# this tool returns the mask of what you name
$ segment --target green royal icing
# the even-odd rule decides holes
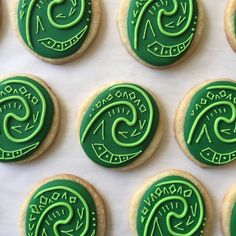
[[[31,49],[39,55],[46,58],[57,59],[64,58],[72,55],[80,49],[84,42],[89,31],[92,15],[91,0],[19,0],[18,13],[18,25],[21,36],[30,49]]]
[[[232,213],[230,223],[230,236],[235,236],[236,234],[236,204],[234,204],[234,206],[232,210]]]
[[[196,0],[131,0],[131,2],[128,14],[128,37],[132,48],[138,57],[147,63],[157,67],[168,66],[176,62],[183,57],[189,48],[195,36],[198,19],[198,6]]]
[[[112,168],[123,167],[135,161],[145,150],[149,145],[156,133],[159,121],[159,111],[156,103],[149,93],[139,86],[132,84],[118,84],[110,87],[97,96],[88,109],[81,124],[80,131],[80,137],[82,146],[87,155],[96,163],[106,167]]]
[[[195,185],[185,178],[178,176],[170,176],[161,179],[152,184],[148,190],[146,191],[141,200],[138,207],[137,220],[137,231],[139,236],[199,236],[203,235],[206,218],[205,205],[201,194]]]
[[[198,161],[208,165],[221,165],[226,164],[236,159],[236,150],[235,146],[236,142],[236,85],[234,82],[218,81],[209,84],[195,94],[187,110],[184,127],[184,138],[189,151]]]
[[[54,114],[54,105],[52,100],[46,89],[41,85],[35,81],[29,78],[21,76],[18,76],[3,80],[0,84],[0,117],[1,121],[0,126],[0,161],[7,162],[21,161],[32,155],[40,146],[48,134],[52,125]]]
[[[76,182],[68,180],[54,180],[44,185],[37,190],[32,197],[28,205],[26,215],[26,236],[59,236],[63,235],[86,236],[95,236],[97,233],[97,215],[95,203],[90,193],[80,184]]]

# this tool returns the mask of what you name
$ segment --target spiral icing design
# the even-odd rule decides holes
[[[19,77],[14,77],[3,80],[0,84],[0,115],[1,119],[0,126],[0,161],[5,162],[11,162],[24,160],[33,154],[39,147],[48,134],[52,125],[54,114],[54,104],[46,89],[36,81],[26,77],[18,76]]]
[[[198,5],[196,0],[131,0],[128,16],[128,20],[127,24],[128,28],[128,36],[131,47],[139,58],[147,63],[158,67],[171,65],[183,57],[183,56],[188,50],[195,36],[198,20]]]
[[[169,176],[161,179],[152,184],[148,190],[144,194],[140,202],[137,215],[137,230],[139,236],[198,236],[203,235],[206,218],[205,205],[202,195],[196,186],[189,180],[180,176]]]
[[[64,58],[72,55],[80,49],[84,42],[89,31],[92,15],[92,11],[91,0],[23,0],[19,0],[18,11],[18,25],[20,34],[27,46],[39,55],[46,58],[57,59]]]
[[[236,142],[236,86],[235,82],[223,81],[217,81],[209,84],[196,93],[189,105],[186,115],[184,129],[184,137],[188,148],[191,154],[199,161],[208,165],[221,165],[226,164],[236,159],[236,150],[235,146]]]
[[[83,236],[95,236],[97,233],[97,215],[95,203],[91,195],[85,187],[79,183],[70,180],[58,179],[49,182],[38,189],[31,198],[27,208],[26,217],[26,236],[39,236],[43,235],[48,236],[57,236],[66,235],[70,236],[74,235]]]
[[[113,168],[125,166],[137,159],[146,149],[152,140],[157,129],[159,121],[159,111],[157,105],[151,95],[141,87],[133,84],[117,84],[106,89],[100,94],[96,98],[89,107],[85,114],[80,127],[80,135],[81,143],[85,151],[90,158],[97,163],[104,166]]]

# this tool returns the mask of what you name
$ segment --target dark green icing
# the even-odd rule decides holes
[[[46,58],[53,59],[58,59],[67,57],[72,55],[80,49],[84,42],[89,31],[92,15],[91,0],[23,0],[19,0],[18,11],[18,27],[22,38],[28,47],[39,55]]]
[[[141,236],[178,236],[182,235],[195,236],[199,236],[203,235],[206,218],[206,212],[204,200],[198,188],[188,179],[178,176],[169,176],[161,179],[152,184],[142,197],[138,206],[137,219],[136,223],[138,235]]]
[[[198,5],[196,0],[131,0],[129,9],[127,22],[128,32],[128,36],[131,47],[139,58],[151,65],[159,67],[168,66],[180,60],[189,49],[194,38],[198,21]]]
[[[54,104],[47,90],[39,83],[27,77],[21,76],[17,76],[3,80],[0,84],[0,116],[1,120],[0,125],[0,161],[5,162],[12,162],[25,160],[38,150],[50,131],[54,116]]]
[[[230,236],[235,236],[236,234],[236,204],[234,204],[232,211],[230,223]]]
[[[235,146],[236,142],[236,86],[235,82],[220,81],[216,82],[213,82],[205,86],[194,95],[187,109],[184,126],[184,138],[188,149],[194,158],[207,165],[221,165],[226,164],[236,159],[236,150]]]
[[[26,235],[43,236],[57,236],[61,235],[88,236],[97,236],[97,217],[96,206],[92,196],[84,186],[74,181],[62,179],[58,179],[49,182],[38,189],[32,197],[27,207],[26,218]]]
[[[148,92],[139,86],[132,84],[116,84],[106,89],[96,97],[87,110],[82,121],[80,129],[80,138],[82,146],[88,157],[98,164],[111,168],[123,167],[135,161],[148,147],[154,136],[157,130],[159,121],[159,111],[156,102]]]

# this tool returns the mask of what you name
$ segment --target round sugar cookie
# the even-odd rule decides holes
[[[127,83],[119,83],[104,87],[94,93],[85,103],[79,112],[78,117],[78,132],[81,144],[85,152],[90,159],[100,165],[109,168],[129,169],[138,166],[148,159],[153,153],[159,144],[162,134],[162,120],[158,105],[153,96],[145,89],[139,85]]]
[[[103,202],[96,190],[90,184],[76,176],[64,174],[66,175],[60,175],[49,178],[42,181],[32,190],[23,204],[20,219],[20,236],[31,235],[39,236],[44,235],[63,235],[104,236],[106,224],[105,219],[105,210]]]
[[[129,215],[131,228],[134,235],[143,236],[156,235],[171,236],[175,235],[202,236],[207,236],[211,235],[210,232],[212,217],[211,202],[207,192],[199,181],[189,174],[178,170],[171,170],[151,178],[147,180],[134,196],[131,202],[130,213]]]
[[[224,199],[222,207],[221,222],[223,235],[226,236],[232,236],[236,235],[236,186],[233,186],[227,194]]]
[[[55,64],[62,64],[71,61],[80,57],[89,46],[95,37],[99,26],[101,13],[99,0],[19,0],[15,0],[15,7],[13,19],[16,30],[20,39],[27,48],[35,55],[47,62]]]
[[[189,92],[179,105],[176,116],[175,125],[175,132],[178,143],[186,155],[201,166],[206,167],[220,166],[231,162],[236,159],[236,151],[235,147],[236,143],[236,85],[235,81],[228,80],[222,79],[224,80],[215,80],[207,81],[197,86],[191,90]]]
[[[1,119],[0,128],[0,162],[24,162],[32,160],[39,156],[49,148],[56,136],[59,125],[59,108],[57,100],[51,89],[47,85],[47,84],[37,77],[29,75],[14,75],[0,80],[0,115]]]
[[[229,0],[225,11],[225,30],[227,38],[233,50],[236,51],[236,1],[234,0]]]
[[[118,25],[122,41],[129,53],[138,61],[149,67],[158,68],[165,68],[175,65],[189,56],[199,43],[202,33],[204,25],[204,12],[202,4],[199,0],[177,0],[171,1],[163,0],[159,1],[155,0],[122,0],[118,17]]]

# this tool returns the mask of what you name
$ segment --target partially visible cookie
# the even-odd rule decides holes
[[[202,33],[204,25],[204,12],[202,4],[199,0],[156,1],[122,0],[118,17],[118,25],[122,41],[130,54],[138,61],[150,67],[159,68],[169,67],[177,64],[189,56],[199,43]]]
[[[84,0],[80,1],[76,0],[66,1],[29,0],[15,0],[15,9],[13,18],[15,27],[19,37],[23,43],[32,53],[45,61],[55,64],[60,64],[68,62],[80,57],[89,46],[95,37],[99,26],[101,13],[99,0]]]
[[[162,120],[157,103],[153,96],[144,88],[135,84],[123,83],[119,83],[102,88],[95,92],[85,103],[79,112],[78,117],[78,131],[81,144],[85,152],[90,159],[100,165],[109,168],[129,169],[138,166],[148,159],[153,153],[159,144],[162,134]]]
[[[171,170],[151,178],[147,180],[135,195],[131,202],[130,213],[130,223],[133,235],[145,236],[154,235],[170,236],[175,235],[202,236],[207,236],[212,235],[210,231],[211,227],[212,215],[211,202],[207,192],[200,182],[188,173],[177,170]]]
[[[229,0],[225,11],[225,31],[229,42],[233,50],[236,51],[236,0]]]
[[[222,207],[221,223],[222,227],[222,231],[224,236],[232,236],[236,235],[236,186],[234,186],[227,194],[224,199]]]
[[[29,161],[39,156],[49,148],[56,136],[59,125],[59,108],[57,100],[51,89],[42,80],[35,76],[27,75],[15,75],[0,80],[0,115],[1,119],[0,126],[0,162],[24,162]]]
[[[46,235],[62,235],[105,236],[105,210],[103,202],[101,198],[97,192],[90,184],[76,176],[65,174],[67,175],[60,175],[49,178],[42,181],[31,191],[23,205],[20,218],[20,236],[33,235],[37,236]]]
[[[234,81],[224,79],[222,80],[215,80],[207,81],[190,90],[189,92],[179,105],[176,116],[175,125],[175,132],[178,143],[186,155],[201,166],[206,167],[220,166],[231,162],[236,159],[236,148],[235,150],[236,141],[236,82]]]

